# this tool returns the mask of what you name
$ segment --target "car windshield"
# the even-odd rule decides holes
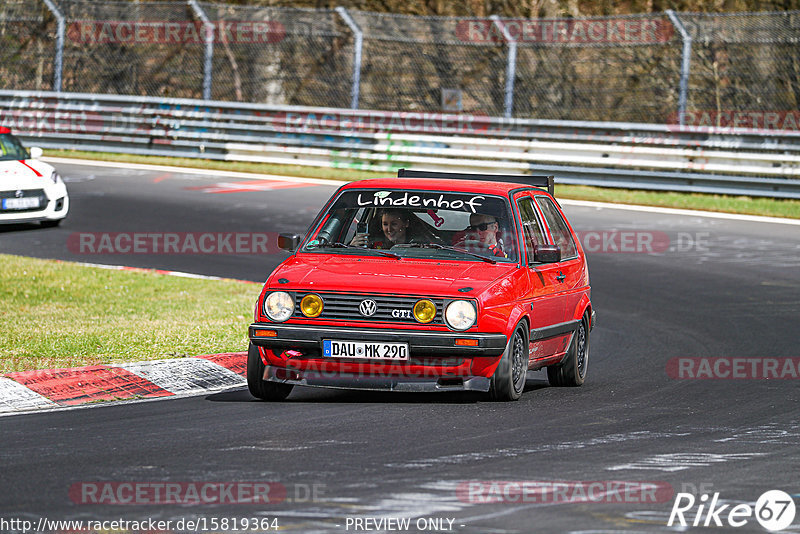
[[[10,134],[0,134],[0,160],[21,160],[29,158],[29,154],[17,138]]]
[[[302,250],[306,252],[322,252],[334,254],[358,254],[381,255],[401,260],[405,258],[418,258],[497,262],[517,262],[515,225],[507,199],[499,196],[452,192],[401,190],[352,189],[342,192],[331,205]]]

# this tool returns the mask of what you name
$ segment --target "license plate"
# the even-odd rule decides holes
[[[23,198],[9,198],[3,199],[2,206],[3,209],[11,210],[16,209],[23,209],[38,208],[40,205],[40,199],[37,197],[27,197]]]
[[[338,358],[354,358],[384,360],[408,360],[409,356],[408,345],[404,343],[378,342],[344,341],[338,340],[323,340],[323,354],[325,357]]]

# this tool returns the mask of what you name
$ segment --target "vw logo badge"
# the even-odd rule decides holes
[[[15,197],[18,198],[24,197],[23,196],[24,194],[22,190],[17,190],[15,193]]]
[[[364,299],[359,305],[359,312],[364,316],[369,317],[375,314],[377,310],[377,304],[374,300],[370,299]]]

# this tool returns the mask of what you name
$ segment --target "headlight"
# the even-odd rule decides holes
[[[454,330],[466,330],[475,324],[477,316],[476,307],[470,302],[462,300],[456,300],[447,305],[445,312],[445,320],[448,326]]]
[[[436,306],[432,301],[425,299],[416,302],[413,308],[413,314],[416,320],[421,323],[429,323],[434,320],[436,313]]]
[[[55,171],[53,171],[53,173],[51,175],[51,180],[52,180],[54,184],[59,182],[58,181],[61,179],[59,174]]]
[[[290,294],[282,291],[278,291],[269,294],[264,301],[264,312],[272,321],[279,322],[285,321],[293,315],[294,311],[294,300]]]
[[[313,318],[318,316],[322,313],[323,307],[323,301],[317,294],[309,294],[302,298],[300,306],[301,311],[306,317]]]

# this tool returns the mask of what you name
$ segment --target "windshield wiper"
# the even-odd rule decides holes
[[[400,260],[402,257],[394,253],[389,252],[378,249],[372,249],[365,247],[355,246],[351,245],[341,242],[333,242],[335,243],[330,243],[314,245],[313,248],[341,248],[354,249],[364,251],[368,251],[375,252],[382,255],[382,256],[389,257]],[[311,246],[306,248],[312,248]]]
[[[442,245],[434,243],[409,243],[407,244],[394,245],[398,247],[417,248],[431,248],[459,252],[480,259],[485,262],[495,264],[498,262],[492,258],[463,249],[451,246]]]

